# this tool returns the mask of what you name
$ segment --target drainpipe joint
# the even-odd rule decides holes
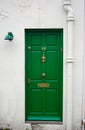
[[[70,1],[65,1],[64,4],[64,8],[67,13],[67,21],[74,21],[74,13],[72,8],[71,3]]]

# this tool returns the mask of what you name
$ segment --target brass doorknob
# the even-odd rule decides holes
[[[42,76],[45,77],[47,75],[44,73],[42,73]]]
[[[31,48],[32,47],[28,46],[28,50],[31,50]]]

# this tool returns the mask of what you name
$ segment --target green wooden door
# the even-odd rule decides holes
[[[26,28],[25,33],[25,69],[25,82],[26,86],[25,91],[25,101],[26,120],[45,120],[62,121],[62,107],[63,81],[63,56],[62,52],[63,44],[63,30],[61,29],[31,29],[27,30]]]

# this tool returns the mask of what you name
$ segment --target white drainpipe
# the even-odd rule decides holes
[[[65,0],[64,3],[64,10],[66,11],[67,15],[67,54],[66,59],[67,67],[66,65],[67,71],[67,82],[66,80],[67,84],[67,111],[66,109],[67,113],[67,117],[66,128],[67,126],[66,130],[72,130],[72,94],[73,80],[73,65],[74,61],[73,52],[73,38],[74,32],[73,34],[74,30],[73,32],[74,28],[73,26],[74,22],[74,15],[73,10],[71,4],[72,3],[68,0]]]

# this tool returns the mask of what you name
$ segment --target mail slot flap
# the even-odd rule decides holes
[[[50,84],[48,83],[38,83],[38,87],[47,87],[45,88],[50,87]]]

